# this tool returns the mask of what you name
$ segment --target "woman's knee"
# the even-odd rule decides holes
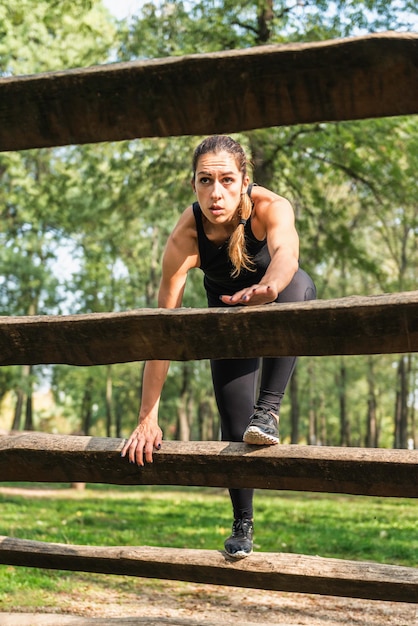
[[[289,284],[279,295],[277,301],[278,303],[291,302],[296,302],[312,300],[316,298],[316,289],[312,279],[303,269],[299,269],[294,276],[292,280]]]

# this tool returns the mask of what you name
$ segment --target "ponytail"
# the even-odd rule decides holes
[[[238,225],[232,234],[229,241],[228,252],[229,257],[234,267],[234,268],[230,275],[234,278],[238,276],[242,269],[254,271],[254,268],[252,260],[248,255],[246,248],[245,233],[245,226],[251,215],[252,207],[251,199],[246,191],[241,195],[241,199],[238,211],[239,221]]]

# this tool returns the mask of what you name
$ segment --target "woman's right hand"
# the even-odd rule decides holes
[[[197,242],[196,225],[191,204],[184,212],[168,240],[163,257],[162,268],[162,274],[158,297],[158,304],[159,308],[172,309],[181,307],[188,271],[192,268],[199,266],[199,254]],[[122,457],[128,456],[130,462],[142,466],[145,462],[152,463],[154,450],[160,449],[163,435],[158,423],[158,408],[163,387],[166,379],[169,366],[169,360],[148,360],[145,364],[143,376],[139,423],[125,444],[121,453]]]
[[[121,456],[124,457],[128,455],[129,461],[140,466],[144,466],[144,462],[153,463],[153,453],[154,449],[160,449],[163,435],[157,421],[153,419],[143,419],[138,425],[132,433],[122,449]]]

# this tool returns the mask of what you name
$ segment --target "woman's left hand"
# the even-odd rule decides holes
[[[272,285],[256,284],[239,291],[232,295],[224,295],[219,297],[224,304],[233,306],[238,304],[250,306],[251,305],[260,305],[270,303],[276,300],[279,295],[277,289]]]

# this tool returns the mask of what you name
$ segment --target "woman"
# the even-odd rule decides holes
[[[247,171],[247,160],[241,145],[228,136],[217,135],[206,138],[194,152],[192,185],[198,201],[184,211],[168,240],[163,257],[158,307],[180,308],[188,272],[193,268],[202,268],[209,307],[247,305],[309,300],[315,298],[315,288],[310,277],[298,267],[299,241],[295,226],[293,209],[287,200],[262,187],[251,185]],[[261,359],[251,358],[211,361],[214,390],[221,418],[222,440],[262,445],[279,443],[279,407],[296,362],[294,357],[262,358],[261,379],[257,396],[256,391]],[[158,406],[169,365],[169,361],[147,361],[144,371],[142,398],[138,425],[124,446],[122,456],[128,455],[129,460],[141,466],[146,462],[152,462],[153,449],[161,448],[162,432],[158,424]],[[234,520],[231,535],[225,542],[225,552],[234,559],[251,555],[253,543],[253,489],[230,489]]]

